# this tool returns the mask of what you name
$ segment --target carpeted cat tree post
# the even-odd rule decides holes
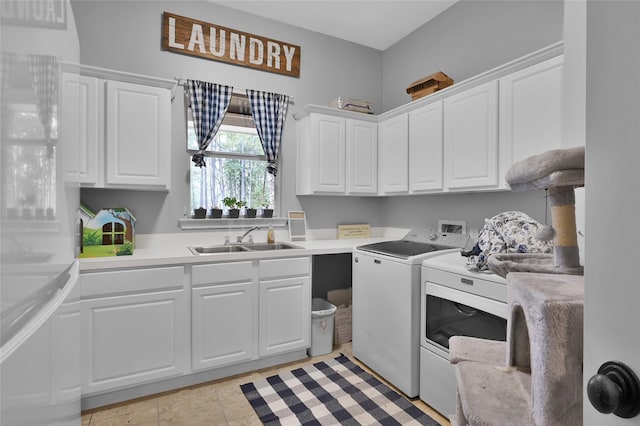
[[[578,426],[582,424],[582,379],[584,282],[579,259],[575,221],[574,188],[584,184],[584,147],[549,151],[514,164],[507,174],[507,181],[514,190],[530,190],[548,188],[554,232],[550,232],[546,237],[554,237],[554,255],[524,254],[493,255],[488,259],[489,268],[507,278],[508,297],[507,342],[501,342],[456,335],[449,340],[449,361],[455,366],[458,389],[455,415],[450,418],[453,426],[510,426],[514,425],[557,426]]]

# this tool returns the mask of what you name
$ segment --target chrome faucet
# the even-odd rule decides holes
[[[254,230],[259,228],[259,226],[254,226],[249,229],[243,234],[242,235],[237,237],[236,239],[237,243],[242,243],[245,237]],[[250,242],[253,242],[252,237],[250,237]]]

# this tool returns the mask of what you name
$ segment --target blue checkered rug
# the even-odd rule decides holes
[[[439,425],[432,418],[413,405],[409,401],[341,354],[337,358],[300,368],[251,383],[241,385],[241,389],[263,423],[269,425]]]

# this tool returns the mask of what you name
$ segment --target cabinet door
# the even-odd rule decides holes
[[[60,118],[64,140],[64,149],[65,170],[73,181],[79,180],[82,186],[102,186],[104,182],[104,165],[102,128],[103,122],[101,118],[104,112],[103,105],[103,81],[93,77],[82,76],[72,73],[64,73],[62,82]]]
[[[377,123],[349,119],[346,123],[347,127],[347,155],[346,166],[348,179],[347,180],[348,185],[347,192],[354,194],[375,194],[377,191]]]
[[[380,195],[399,193],[406,193],[408,190],[408,114],[405,113],[379,123],[378,130],[378,187]]]
[[[411,193],[416,193],[434,191],[441,191],[443,186],[443,108],[442,100],[420,108],[409,113],[409,188]]]
[[[314,164],[309,165],[312,169],[312,189],[314,193],[344,193],[346,188],[346,177],[345,173],[346,157],[345,119],[318,114],[311,114],[311,133],[312,155],[310,159]]]
[[[170,178],[171,104],[169,89],[114,81],[108,81],[106,91],[107,101],[106,124],[106,142],[105,146],[107,162],[106,169],[106,185],[111,187],[130,186],[152,189],[165,190],[169,188]]]
[[[83,384],[83,394],[102,392],[122,387],[131,386],[154,380],[184,374],[187,363],[187,348],[185,336],[188,324],[186,320],[186,304],[184,290],[158,292],[100,298],[82,301],[82,314],[84,319],[83,338],[85,349],[86,372]]]
[[[268,356],[308,347],[310,343],[310,324],[311,318],[310,281],[308,276],[260,281],[260,321],[259,352],[260,356]]]
[[[196,370],[226,365],[255,358],[254,343],[258,337],[254,329],[257,300],[255,286],[252,281],[236,283],[194,288],[192,294],[192,368]]]
[[[562,131],[563,56],[559,56],[513,73],[500,79],[500,101],[499,105],[500,117],[500,130],[501,176],[503,176],[511,165],[530,156],[561,147]]]
[[[498,112],[497,108],[498,94],[498,84],[496,80],[450,97],[444,100],[444,177],[445,187],[449,189],[484,188],[494,188],[498,186]]]

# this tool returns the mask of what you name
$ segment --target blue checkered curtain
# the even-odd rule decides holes
[[[227,111],[234,87],[201,81],[187,80],[188,97],[194,125],[194,129],[197,139],[199,151],[192,156],[192,161],[198,167],[206,167],[204,160],[204,152],[214,138],[220,126]]]
[[[54,108],[57,103],[58,83],[58,61],[56,57],[47,55],[29,55],[29,64],[33,89],[35,95],[36,105],[40,120],[44,130],[44,136],[47,141],[48,147],[48,155],[52,156],[53,144],[51,140],[51,131],[54,112]]]
[[[288,107],[289,97],[285,95],[254,90],[247,89],[247,95],[250,101],[252,114],[268,163],[267,169],[269,173],[275,176],[277,172],[277,162],[279,151],[280,142]]]

